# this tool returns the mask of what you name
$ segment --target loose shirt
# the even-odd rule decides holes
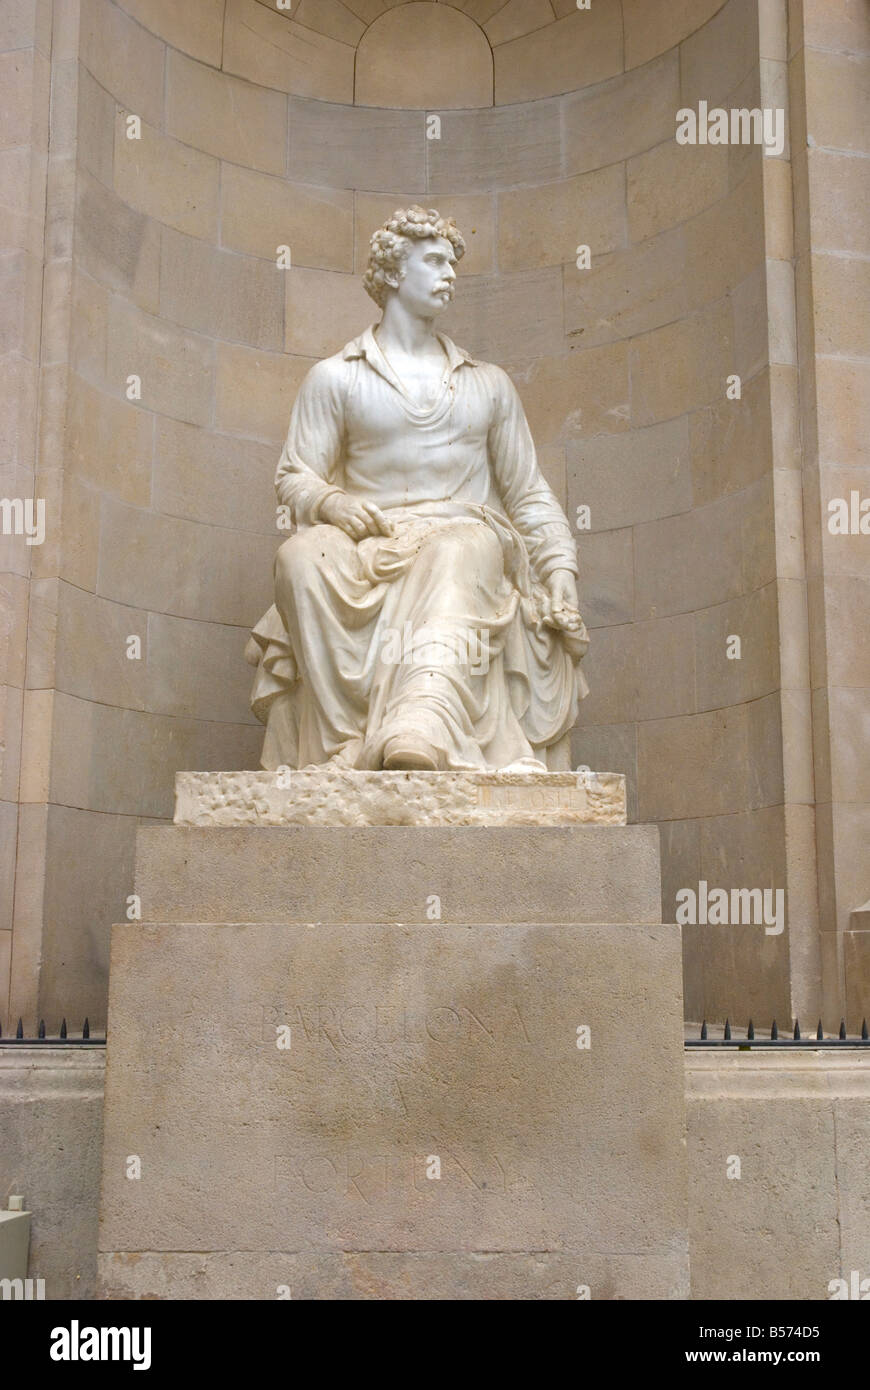
[[[302,528],[318,523],[321,502],[338,488],[385,511],[397,508],[425,511],[428,505],[447,502],[487,508],[508,518],[524,541],[534,571],[542,583],[556,568],[578,573],[574,541],[565,515],[538,467],[532,439],[519,396],[508,375],[496,365],[477,361],[443,334],[437,335],[447,357],[440,393],[433,406],[420,407],[412,401],[378,345],[372,328],[368,328],[337,354],[319,362],[307,373],[296,399],[275,479],[279,502],[289,506],[295,523]]]

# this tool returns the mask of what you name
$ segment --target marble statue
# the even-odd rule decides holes
[[[579,666],[589,640],[578,609],[576,549],[567,518],[539,469],[530,432],[516,389],[501,367],[476,360],[435,328],[436,317],[451,300],[464,241],[453,220],[417,206],[398,211],[373,235],[364,286],[383,313],[380,321],[309,371],[297,396],[276,475],[276,494],[296,528],[275,554],[275,603],[255,627],[245,655],[257,668],[251,706],[267,727],[261,764],[267,769],[332,764],[359,770],[552,770],[565,766],[566,737],[587,687]]]

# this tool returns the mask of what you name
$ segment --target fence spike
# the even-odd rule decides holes
[[[845,1041],[847,1037],[845,1022],[842,1018],[841,1021],[839,1031],[839,1040]]]
[[[46,1031],[44,1019],[40,1019],[38,1030],[38,1039],[44,1039],[46,1035]]]
[[[747,1039],[751,1041],[755,1039],[755,1033],[753,1020],[750,1018],[748,1025],[747,1032]]]
[[[707,1040],[708,1036],[708,1032],[706,1020],[704,1020],[702,1024],[700,1035],[700,1040]]]
[[[726,1020],[724,1030],[724,1040],[731,1040],[731,1030],[730,1021],[726,1016]]]
[[[23,1039],[24,1035],[22,1018],[19,1016],[16,1033],[16,1039]]]
[[[61,1039],[67,1039],[67,1026],[65,1017],[64,1019],[63,1017],[60,1033],[59,1035]]]
[[[772,1041],[778,1040],[778,1029],[777,1024],[775,1018],[772,1023],[770,1036]]]
[[[795,1021],[793,1035],[794,1040],[801,1040],[801,1033],[800,1028],[799,1021],[797,1018]]]
[[[82,1036],[84,1040],[90,1037],[89,1021],[86,1016],[83,1027]]]
[[[817,1029],[816,1040],[819,1041],[824,1040],[824,1035],[821,1018],[819,1020]]]
[[[862,1023],[862,1028],[861,1035],[862,1041],[866,1041],[870,1038],[870,1034],[868,1034],[868,1027],[866,1017]]]

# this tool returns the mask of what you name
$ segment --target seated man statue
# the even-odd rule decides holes
[[[434,327],[437,315],[450,301],[464,241],[452,220],[416,206],[396,212],[372,237],[365,289],[383,311],[381,321],[310,370],[298,393],[276,475],[277,497],[297,528],[275,554],[275,604],[255,627],[245,655],[257,668],[251,707],[266,726],[262,767],[334,764],[361,770],[545,770],[568,766],[566,739],[587,686],[578,666],[589,642],[577,605],[575,546],[567,519],[537,464],[532,438],[516,391],[503,369],[474,359]]]

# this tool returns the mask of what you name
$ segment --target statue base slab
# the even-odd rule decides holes
[[[330,826],[565,825],[578,824],[626,825],[625,776],[606,772],[492,772],[358,771],[328,765],[289,771],[181,772],[176,775],[175,824],[197,826],[291,825]]]
[[[684,1298],[689,1295],[680,929],[660,924],[658,838],[655,827],[255,827],[227,829],[176,827],[139,830],[136,883],[145,920],[113,927],[100,1240],[100,1292],[108,1298],[390,1299]],[[141,1164],[141,1181],[128,1177],[134,1154]]]

